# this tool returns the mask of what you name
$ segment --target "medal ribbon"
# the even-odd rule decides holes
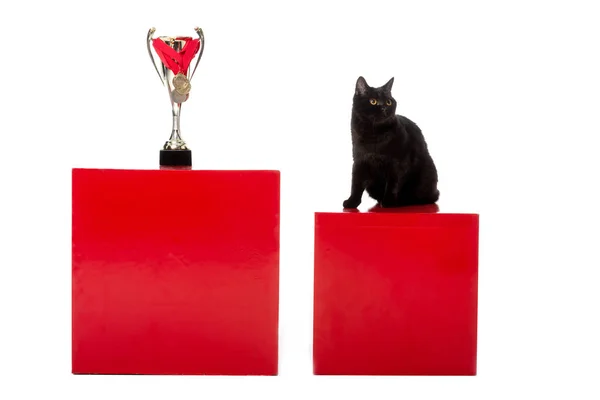
[[[176,51],[162,40],[158,38],[152,40],[153,46],[163,64],[175,74],[181,73],[187,76],[188,69],[190,64],[200,47],[200,43],[199,39],[191,39],[186,41],[182,49],[178,52]],[[186,39],[184,38],[176,38],[179,39]]]

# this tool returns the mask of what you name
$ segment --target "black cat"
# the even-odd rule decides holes
[[[439,198],[437,171],[420,128],[408,118],[395,114],[396,102],[390,93],[394,78],[380,88],[371,88],[361,75],[357,81],[353,104],[351,124],[353,151],[352,183],[350,196],[343,204],[344,208],[356,208],[361,202],[362,195],[364,190],[383,207],[396,207],[400,206],[435,203]]]

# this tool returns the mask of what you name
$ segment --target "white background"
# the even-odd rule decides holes
[[[594,1],[419,1],[319,2],[305,1],[182,1],[4,2],[0,14],[1,51],[0,186],[0,398],[170,399],[195,398],[410,398],[421,399],[544,398],[554,394],[564,398],[598,398],[600,285],[597,137],[600,133],[600,103],[599,14]],[[272,168],[282,170],[280,356],[279,378],[70,376],[70,167],[155,168],[159,149],[170,133],[170,104],[146,53],[145,32],[154,25],[158,34],[191,34],[197,24],[206,32],[206,49],[194,80],[191,98],[182,108],[182,134],[193,150],[196,169]],[[381,85],[394,75],[398,112],[416,121],[423,129],[440,172],[441,210],[481,212],[479,360],[477,377],[332,378],[312,376],[311,341],[313,211],[338,209],[348,195],[351,162],[349,120],[354,83],[360,74],[372,85]],[[364,208],[374,204],[365,197]]]

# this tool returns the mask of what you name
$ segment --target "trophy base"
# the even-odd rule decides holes
[[[192,167],[192,155],[191,150],[160,150],[160,166],[175,167]]]

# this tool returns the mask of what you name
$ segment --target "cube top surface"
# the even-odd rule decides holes
[[[223,173],[240,172],[244,173],[267,172],[280,174],[280,170],[263,169],[252,169],[248,170],[244,169],[221,170],[201,169],[197,169],[186,167],[168,167],[146,168],[85,168],[77,167],[72,169],[72,171],[119,171],[123,172],[144,171],[163,171],[171,173],[178,173],[182,172],[187,173],[192,172],[215,173]]]
[[[381,206],[377,205],[372,206],[365,210],[353,209],[332,208],[330,207],[316,212],[316,214],[338,214],[361,215],[370,215],[377,214],[394,215],[398,214],[405,215],[409,214],[420,215],[426,214],[429,215],[445,215],[449,214],[462,215],[479,215],[478,212],[469,211],[467,212],[462,208],[458,208],[454,206],[445,207],[438,204],[429,204],[427,205],[419,205],[399,207],[389,208],[382,208]]]
[[[277,374],[279,247],[279,171],[123,170],[92,169],[73,169],[73,204],[72,264],[73,272],[73,373],[268,375]]]
[[[430,205],[391,208],[382,208],[379,206],[375,206],[366,211],[351,210],[323,211],[315,213],[315,224],[326,226],[331,222],[333,227],[346,226],[361,226],[364,224],[374,224],[393,227],[408,226],[456,226],[467,224],[474,224],[478,226],[479,218],[479,214],[475,213],[453,212],[440,212],[439,207],[435,204]]]

